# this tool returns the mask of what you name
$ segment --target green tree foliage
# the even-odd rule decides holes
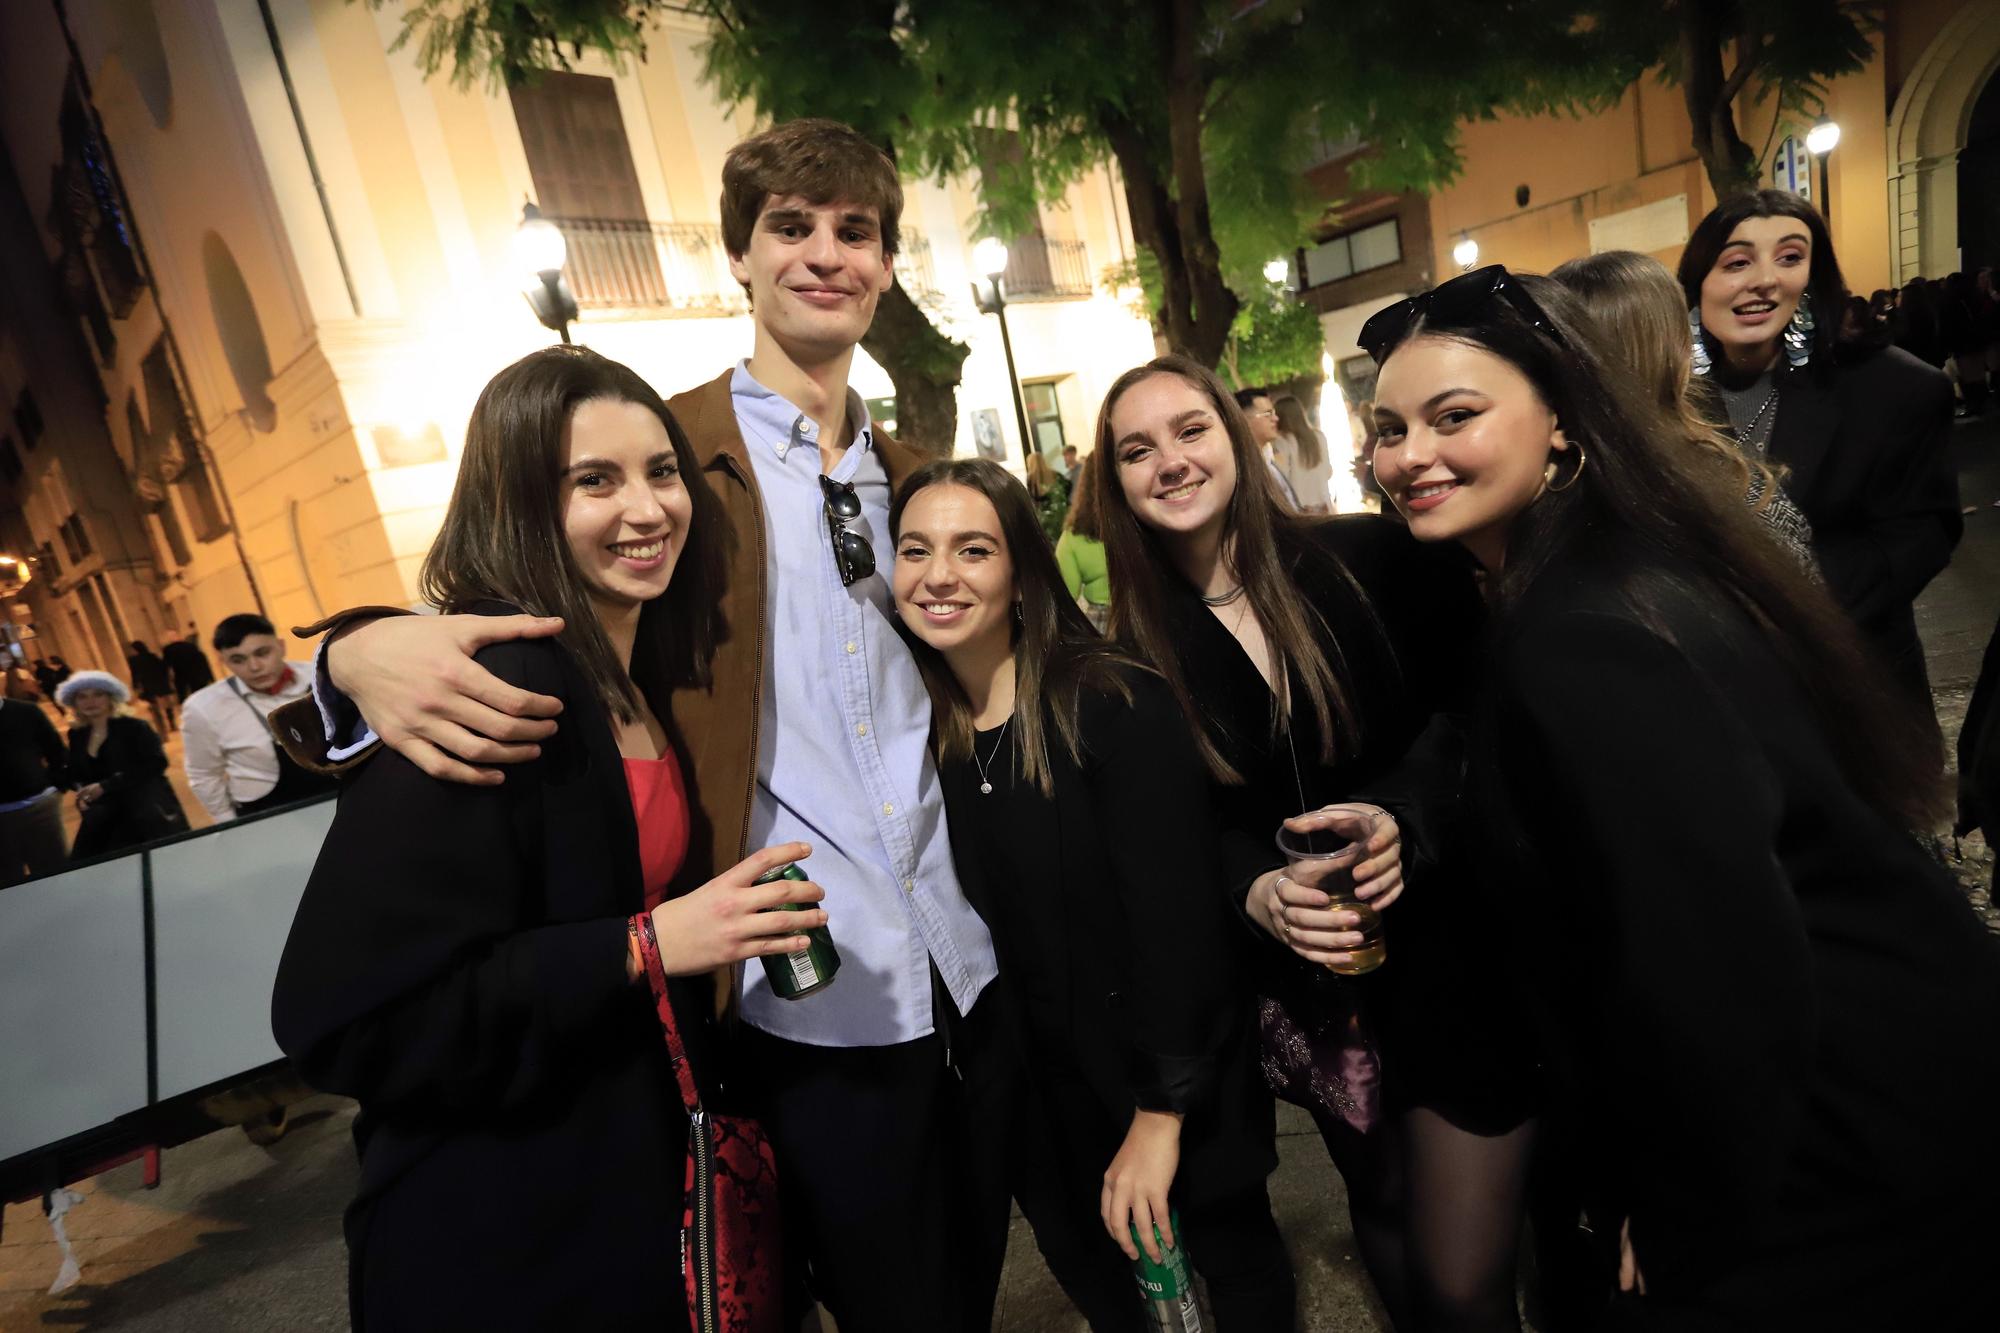
[[[1297,381],[1320,379],[1324,339],[1319,317],[1313,309],[1291,298],[1280,289],[1264,284],[1243,300],[1222,353],[1220,369],[1233,388],[1276,385]]]

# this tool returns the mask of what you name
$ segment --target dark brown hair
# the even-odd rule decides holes
[[[1101,542],[1102,508],[1097,498],[1098,492],[1094,469],[1087,465],[1081,464],[1076,468],[1069,509],[1065,519],[1065,528],[1083,538]]]
[[[1283,506],[1242,409],[1214,373],[1190,358],[1172,353],[1125,372],[1112,384],[1098,415],[1095,451],[1084,465],[1094,471],[1108,576],[1117,593],[1112,603],[1110,633],[1162,673],[1186,715],[1211,774],[1224,783],[1242,782],[1210,732],[1215,722],[1194,700],[1179,662],[1180,648],[1167,616],[1168,580],[1181,578],[1159,538],[1134,516],[1120,484],[1112,417],[1120,398],[1134,386],[1157,375],[1177,376],[1206,397],[1228,436],[1238,476],[1225,521],[1222,547],[1264,631],[1272,656],[1273,679],[1284,681],[1296,672],[1323,737],[1319,762],[1332,762],[1337,742],[1358,742],[1361,722],[1348,697],[1341,651],[1324,616],[1299,595],[1293,572],[1314,522]],[[1271,735],[1286,729],[1295,700],[1286,689],[1272,690]],[[1341,581],[1370,620],[1375,617],[1358,585],[1341,569]]]
[[[905,479],[892,504],[889,523],[899,549],[904,511],[915,496],[931,486],[958,485],[980,493],[993,505],[1013,568],[1020,613],[1013,632],[1016,675],[1014,720],[1025,776],[1047,796],[1054,795],[1048,743],[1051,731],[1073,762],[1082,762],[1079,717],[1082,690],[1092,686],[1116,692],[1129,703],[1132,694],[1122,673],[1144,669],[1123,650],[1100,637],[1069,594],[1030,497],[1023,484],[998,464],[985,459],[950,459],[927,462]],[[971,703],[941,654],[909,630],[898,617],[897,626],[909,643],[933,701],[935,743],[940,760],[962,760],[973,752],[974,727]]]
[[[1636,614],[1657,630],[1665,629],[1664,605],[1677,599],[1733,608],[1748,617],[1802,689],[1847,780],[1874,808],[1918,830],[1942,811],[1942,742],[1865,649],[1856,629],[1823,589],[1778,545],[1703,457],[1681,446],[1677,420],[1649,397],[1630,394],[1593,349],[1596,332],[1577,296],[1549,277],[1512,275],[1540,309],[1554,336],[1537,329],[1509,302],[1494,299],[1447,320],[1433,307],[1409,332],[1463,341],[1508,361],[1529,380],[1571,439],[1588,443],[1588,464],[1573,485],[1543,494],[1516,519],[1508,534],[1506,563],[1488,585],[1500,623],[1536,581],[1564,559],[1588,560],[1608,542],[1641,552],[1643,571],[1623,592]]]
[[[894,165],[884,152],[851,126],[825,118],[804,118],[786,122],[736,144],[724,158],[720,207],[725,250],[738,259],[747,254],[755,225],[769,198],[797,196],[818,207],[838,202],[875,208],[879,216],[884,255],[898,254],[903,193]]]
[[[655,701],[680,684],[705,684],[719,631],[727,523],[680,426],[656,393],[630,368],[583,348],[563,346],[536,351],[500,372],[485,387],[472,410],[457,480],[442,527],[420,570],[423,597],[449,613],[489,599],[510,603],[532,614],[564,618],[562,639],[609,710],[627,721],[634,715],[639,690]],[[594,611],[564,530],[563,435],[577,406],[598,399],[640,405],[657,416],[668,433],[693,510],[686,539],[666,592],[642,608],[630,673],[621,664]]]

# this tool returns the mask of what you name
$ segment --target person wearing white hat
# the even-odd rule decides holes
[[[160,738],[149,724],[128,712],[132,693],[123,680],[107,672],[91,670],[72,674],[57,690],[57,703],[73,712],[77,720],[69,735],[69,777],[76,787],[80,823],[71,854],[78,859],[110,853],[188,829],[188,821],[167,777],[167,759]]]

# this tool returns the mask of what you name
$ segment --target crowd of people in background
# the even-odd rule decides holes
[[[170,778],[166,739],[180,734],[184,780],[212,824],[326,793],[334,782],[299,768],[277,747],[266,720],[275,707],[309,692],[311,665],[285,661],[281,642],[268,619],[249,613],[223,618],[209,639],[226,672],[219,681],[195,631],[167,640],[157,653],[141,639],[129,643],[125,671],[77,670],[56,654],[6,668],[6,690],[0,701],[0,888],[189,830],[190,821]],[[73,838],[67,829],[63,806],[67,795],[75,822]]]
[[[1996,382],[2000,380],[2000,293],[1996,293],[1993,268],[1984,266],[1974,273],[1955,272],[1940,279],[1913,278],[1900,289],[1877,289],[1866,299],[1850,294],[1842,310],[1843,332],[1852,337],[1866,337],[1886,341],[1931,365],[1945,370],[1956,388],[1958,416],[1978,416],[1992,408]]]

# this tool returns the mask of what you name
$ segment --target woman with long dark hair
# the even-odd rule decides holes
[[[821,898],[817,885],[752,886],[757,875],[810,853],[803,843],[764,849],[691,893],[665,896],[691,836],[685,785],[657,707],[674,685],[705,680],[717,634],[722,532],[717,508],[677,422],[637,374],[585,349],[538,351],[495,376],[474,405],[454,496],[421,575],[426,596],[447,612],[561,615],[559,637],[488,646],[478,660],[510,685],[562,699],[564,726],[500,786],[469,786],[430,777],[398,753],[384,752],[349,778],[295,920],[277,978],[272,1023],[280,1045],[312,1086],[358,1099],[361,1189],[347,1219],[354,1322],[382,1328],[504,1327],[689,1328],[679,1272],[691,1128],[659,1015],[669,1005],[705,1110],[716,1107],[713,975],[747,958],[805,948],[798,931],[825,921],[824,911],[768,912]]]
[[[1458,784],[1447,746],[1414,750],[1419,735],[1449,741],[1434,719],[1467,706],[1480,603],[1465,561],[1415,544],[1397,524],[1369,516],[1312,520],[1283,506],[1240,407],[1207,368],[1171,355],[1128,372],[1113,383],[1100,414],[1094,471],[1113,586],[1112,635],[1160,673],[1196,737],[1222,824],[1223,887],[1262,945],[1252,965],[1260,997],[1261,1059],[1273,1091],[1309,1109],[1346,1184],[1358,1246],[1390,1314],[1402,1328],[1515,1329],[1514,1258],[1532,1105],[1531,1058],[1517,1047],[1502,975],[1455,891],[1464,876],[1442,866],[1412,900],[1397,905],[1402,879],[1357,873],[1360,894],[1384,913],[1389,963],[1369,976],[1338,976],[1362,941],[1358,918],[1290,879],[1273,839],[1284,819],[1331,803],[1371,797],[1439,831]],[[1449,851],[1451,839],[1431,836],[1428,851]]]
[[[1955,473],[1948,452],[1953,396],[1945,376],[1874,337],[1847,344],[1839,341],[1839,313],[1848,293],[1825,224],[1814,206],[1785,191],[1765,190],[1726,199],[1698,224],[1682,254],[1678,275],[1688,307],[1697,373],[1711,378],[1723,402],[1723,421],[1742,448],[1786,470],[1788,491],[1813,528],[1812,550],[1829,589],[1913,700],[1930,712],[1929,683],[1913,612],[1914,599],[1947,562],[1963,530]]]
[[[1495,803],[1494,861],[1517,855],[1537,891],[1506,898],[1519,972],[1535,984],[1571,1123],[1591,1124],[1595,1184],[1628,1218],[1623,1274],[1633,1325],[1651,1328],[1968,1330],[1991,1322],[1991,1298],[1977,1278],[1999,1239],[2000,1151],[1989,1122],[2000,1087],[2000,947],[1915,837],[1940,811],[1939,751],[1824,592],[1760,531],[1732,482],[1687,448],[1672,417],[1604,366],[1586,312],[1559,284],[1490,267],[1381,312],[1363,328],[1362,343],[1378,359],[1376,472],[1420,540],[1461,545],[1488,570],[1493,674],[1471,781]]]
[[[1203,767],[1182,714],[1161,679],[1094,631],[1065,589],[1028,492],[1000,466],[981,459],[927,463],[904,483],[891,510],[896,608],[933,699],[937,757],[962,881],[991,928],[1027,1050],[1008,1152],[1014,1191],[1053,1273],[1097,1331],[1141,1327],[1128,1257],[1184,1242],[1223,1329],[1289,1329],[1294,1319],[1294,1278],[1263,1182],[1276,1163],[1271,1110],[1252,1059],[1254,1018],[1226,904],[1216,892],[1217,858]]]

